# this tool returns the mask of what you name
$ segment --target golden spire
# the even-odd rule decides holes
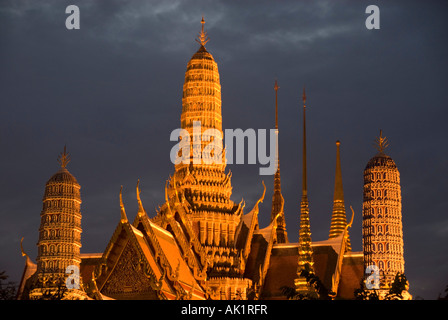
[[[332,216],[330,230],[329,235],[329,239],[334,238],[341,234],[345,229],[347,225],[347,221],[345,207],[343,187],[342,178],[341,168],[340,153],[340,143],[339,139],[336,143],[336,167],[335,174],[334,195]],[[347,245],[346,247],[348,251],[351,251],[351,246],[347,230]]]
[[[312,243],[311,236],[309,209],[309,204],[307,194],[306,167],[306,125],[305,112],[306,108],[305,104],[306,100],[305,87],[303,93],[303,162],[302,185],[302,196],[300,204],[300,220],[299,243],[299,248],[298,267],[297,272],[298,278],[295,279],[295,288],[297,293],[306,294],[314,294],[313,288],[307,283],[306,279],[301,272],[307,271],[313,273],[314,273],[313,261],[311,243]]]
[[[303,102],[303,157],[302,178],[302,188],[303,196],[307,196],[307,184],[306,163],[306,99],[305,86],[303,89],[303,98],[302,96]]]
[[[276,79],[275,81],[274,87],[275,93],[275,122],[276,144],[276,148],[275,152],[277,169],[274,178],[274,191],[272,199],[271,218],[271,222],[275,221],[277,225],[277,243],[287,243],[288,239],[286,230],[285,225],[285,219],[283,210],[284,206],[284,199],[281,193],[280,165],[279,162],[279,150],[278,143],[279,145],[278,132],[278,91],[279,87]]]
[[[201,33],[199,34],[199,38],[195,40],[198,42],[198,43],[205,47],[205,45],[209,40],[207,34],[204,30],[205,21],[203,16],[202,15],[201,25],[202,23]]]
[[[278,110],[277,95],[279,87],[277,83],[277,80],[275,80],[274,91],[275,89],[275,100],[276,104],[275,115],[275,129],[278,130]]]
[[[382,130],[380,130],[380,135],[379,137],[375,139],[375,145],[374,143],[375,148],[380,152],[378,153],[383,153],[383,152],[389,145],[387,138],[382,136]]]
[[[341,167],[340,154],[340,147],[341,143],[338,139],[336,142],[336,168],[335,177],[334,196],[334,200],[340,200],[344,201],[344,197],[342,179]]]
[[[276,136],[276,167],[277,165],[276,177],[276,179],[278,174],[278,185],[277,187],[280,191],[280,173],[279,160],[278,133],[278,91],[279,87],[276,79],[275,82],[274,88],[275,92],[275,126],[276,132],[275,130]]]
[[[62,152],[58,158],[58,162],[59,162],[62,168],[65,168],[71,160],[70,157],[69,153],[66,152],[66,146],[64,146],[64,151]]]

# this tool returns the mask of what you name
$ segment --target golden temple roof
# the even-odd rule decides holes
[[[213,56],[208,52],[204,46],[201,46],[196,53],[192,56],[191,60],[195,59],[199,59],[214,60]]]
[[[391,168],[397,168],[397,167],[393,159],[389,156],[383,153],[379,153],[374,156],[374,157],[370,159],[365,168],[366,169],[371,168],[377,166],[381,166]]]
[[[56,183],[68,183],[77,184],[79,185],[76,178],[64,167],[63,167],[48,180],[47,184]]]

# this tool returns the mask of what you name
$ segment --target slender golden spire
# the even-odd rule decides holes
[[[205,47],[205,45],[209,40],[209,39],[206,32],[204,30],[205,21],[203,16],[202,15],[201,25],[202,23],[201,32],[199,35],[199,38],[195,40],[198,42],[198,43]]]
[[[59,162],[62,168],[65,168],[71,160],[70,157],[69,153],[66,152],[66,146],[64,146],[64,151],[62,152],[58,158],[58,162]]]
[[[380,130],[380,136],[375,139],[375,145],[374,143],[375,148],[380,152],[378,153],[383,153],[384,151],[389,145],[387,138],[382,136],[382,130]]]
[[[306,104],[306,98],[305,87],[303,93],[303,162],[302,185],[302,196],[300,204],[300,220],[299,243],[299,248],[298,267],[297,272],[298,278],[295,279],[295,288],[297,293],[308,295],[315,295],[314,289],[307,283],[306,279],[301,273],[305,271],[312,273],[314,273],[312,253],[311,242],[311,235],[309,213],[309,204],[307,194],[306,167],[306,120],[305,116]]]
[[[341,168],[340,153],[340,142],[339,139],[336,143],[336,165],[335,174],[334,195],[332,216],[330,229],[329,236],[330,239],[339,236],[345,229],[347,225],[344,197],[342,178]],[[351,246],[347,230],[347,239],[346,250],[351,252]]]
[[[275,91],[275,124],[275,129],[278,130],[278,91],[279,87],[276,79],[275,81],[274,89]]]
[[[284,199],[281,192],[280,166],[279,161],[279,150],[278,143],[279,145],[278,132],[279,134],[278,125],[278,91],[279,87],[276,79],[275,81],[274,87],[275,93],[275,122],[276,144],[276,161],[277,169],[274,178],[274,191],[272,201],[271,218],[271,222],[276,219],[277,223],[277,243],[287,243],[288,241],[285,223],[285,219],[283,210],[284,206]]]
[[[341,143],[338,139],[336,142],[336,164],[335,179],[334,196],[334,200],[340,200],[344,201],[344,196],[342,180],[341,166],[340,155],[340,147]]]
[[[278,132],[279,134],[278,127],[278,91],[279,87],[276,79],[275,82],[274,88],[275,92],[275,123],[276,143],[276,165],[277,167],[276,176],[278,172],[278,187],[280,190],[280,176],[279,157],[279,148],[278,143],[279,145]]]

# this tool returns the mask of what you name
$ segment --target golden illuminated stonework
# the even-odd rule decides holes
[[[38,299],[46,289],[55,290],[62,287],[65,288],[68,275],[74,273],[79,275],[79,271],[81,260],[80,254],[81,242],[81,213],[80,208],[81,204],[80,187],[76,179],[66,168],[67,164],[71,161],[65,147],[58,160],[61,166],[60,170],[50,178],[46,184],[43,200],[43,208],[41,214],[41,222],[39,230],[39,234],[37,264],[37,282],[31,296]],[[68,290],[69,294],[64,298],[73,299],[77,299],[85,297],[81,290],[82,282],[76,288]]]
[[[388,145],[387,140],[380,131],[380,136],[376,139],[378,152],[367,164],[364,171],[363,212],[363,241],[364,259],[365,269],[374,264],[379,269],[380,283],[380,288],[383,289],[389,288],[397,273],[404,273],[403,239],[401,194],[400,179],[400,174],[396,165],[392,158],[383,152]]]

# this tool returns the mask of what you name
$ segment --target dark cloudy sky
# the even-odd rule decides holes
[[[388,153],[396,162],[401,174],[406,271],[412,295],[434,300],[448,286],[448,203],[446,180],[448,176],[447,123],[448,89],[447,5],[441,1],[127,1],[0,1],[0,270],[6,270],[13,281],[19,281],[25,262],[20,253],[20,238],[24,237],[24,248],[35,261],[44,184],[58,169],[57,157],[66,143],[73,160],[68,167],[82,186],[82,252],[103,252],[120,218],[118,192],[123,184],[125,206],[131,219],[136,213],[135,184],[140,179],[142,201],[150,217],[164,200],[164,182],[174,171],[168,154],[175,143],[169,140],[170,132],[180,126],[182,86],[187,63],[199,46],[194,40],[200,30],[201,15],[205,16],[210,42],[206,45],[218,64],[221,77],[223,128],[264,129],[274,128],[274,79],[279,83],[280,158],[287,227],[290,241],[296,242],[298,238],[301,167],[301,95],[303,86],[307,87],[308,177],[312,240],[327,240],[330,224],[335,162],[335,141],[340,139],[344,189],[347,208],[352,205],[356,213],[351,235],[353,250],[361,251],[363,168],[376,151],[371,144],[381,128],[390,141]],[[231,165],[234,202],[245,198],[247,212],[262,193],[262,179],[268,188],[260,217],[261,228],[269,223],[273,176],[259,176],[257,165]],[[71,4],[79,6],[81,13],[81,29],[67,31],[65,8]],[[371,3],[380,7],[380,30],[367,30],[365,9]]]

